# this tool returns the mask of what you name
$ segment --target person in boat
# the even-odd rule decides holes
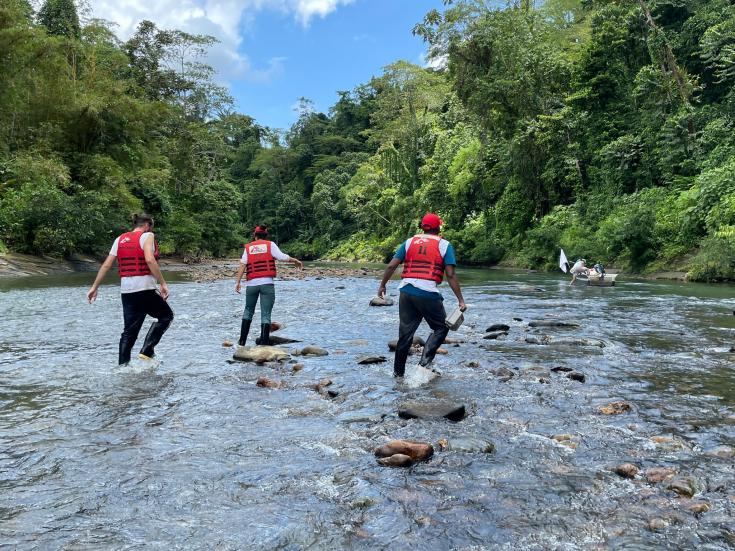
[[[275,292],[274,279],[277,275],[276,260],[289,262],[296,265],[300,270],[304,267],[301,261],[282,252],[274,242],[267,240],[268,234],[267,225],[261,224],[254,229],[253,236],[253,241],[245,245],[236,279],[235,292],[241,294],[241,281],[244,274],[246,278],[246,302],[241,324],[240,336],[238,342],[239,346],[244,346],[248,335],[258,299],[260,298],[261,326],[260,337],[255,340],[257,345],[270,345],[271,315],[275,300]]]
[[[460,310],[465,311],[466,307],[456,273],[456,261],[454,249],[450,243],[439,235],[442,221],[435,213],[427,213],[422,219],[420,225],[423,232],[412,237],[402,243],[386,268],[378,290],[378,296],[382,298],[386,295],[386,285],[399,265],[404,263],[401,275],[399,307],[399,337],[395,352],[394,365],[394,377],[403,377],[405,373],[405,366],[414,335],[422,320],[426,320],[432,332],[425,344],[419,364],[425,367],[432,362],[439,347],[443,342],[448,332],[442,294],[438,290],[437,285],[442,282],[445,274],[449,285],[458,300]]]
[[[570,270],[570,272],[572,275],[572,279],[570,285],[574,284],[578,276],[587,276],[589,273],[589,268],[587,268],[585,259],[578,259],[575,263]]]
[[[146,317],[150,316],[156,319],[149,329],[138,357],[145,360],[151,360],[155,354],[155,348],[172,322],[174,315],[168,303],[169,289],[158,264],[158,248],[153,231],[154,219],[146,214],[135,214],[133,218],[134,227],[132,231],[120,235],[114,242],[107,258],[100,268],[93,284],[86,295],[90,304],[97,298],[99,286],[116,259],[121,280],[121,297],[123,309],[124,328],[120,338],[118,362],[122,366],[130,361],[131,352]]]

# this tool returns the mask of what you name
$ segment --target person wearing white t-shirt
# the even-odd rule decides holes
[[[157,318],[150,328],[140,352],[139,358],[149,360],[155,355],[154,349],[173,320],[174,314],[167,302],[169,290],[157,262],[158,250],[153,231],[153,218],[145,214],[135,214],[134,219],[134,229],[119,236],[114,242],[107,258],[103,263],[92,286],[86,296],[91,304],[97,297],[99,287],[105,276],[116,260],[121,280],[121,298],[123,307],[124,327],[119,344],[119,364],[123,365],[129,362],[132,349],[147,315]],[[160,294],[157,288],[160,283]]]
[[[302,262],[282,252],[274,242],[267,240],[268,233],[265,224],[255,227],[253,241],[245,245],[236,279],[235,291],[240,295],[241,289],[241,278],[246,274],[246,304],[242,318],[240,336],[238,344],[244,347],[248,335],[258,299],[260,298],[261,321],[261,335],[256,341],[257,345],[270,345],[269,335],[271,326],[271,315],[275,300],[275,292],[274,279],[276,275],[276,261],[286,261],[295,264],[299,269],[303,269]]]

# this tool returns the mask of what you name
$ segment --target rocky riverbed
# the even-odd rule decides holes
[[[609,289],[569,287],[564,279],[514,273],[465,271],[462,275],[470,311],[435,363],[442,376],[417,389],[393,380],[389,344],[397,335],[397,306],[370,307],[378,274],[305,277],[278,283],[275,316],[283,326],[274,335],[299,342],[278,345],[282,351],[260,361],[233,360],[243,298],[235,294],[225,265],[222,279],[172,283],[170,301],[177,317],[158,350],[160,364],[113,365],[121,322],[117,287],[104,286],[94,306],[84,304],[85,285],[64,286],[61,276],[50,287],[7,289],[1,293],[0,340],[0,541],[13,548],[301,548],[412,549],[727,549],[735,545],[735,490],[734,479],[735,413],[732,342],[735,331],[731,300],[722,288],[641,282]],[[388,292],[397,297],[395,281]]]

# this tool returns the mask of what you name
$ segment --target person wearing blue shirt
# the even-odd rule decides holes
[[[394,367],[394,377],[403,377],[405,373],[405,365],[414,335],[422,320],[426,320],[432,332],[425,344],[419,364],[425,367],[432,362],[440,345],[444,342],[448,329],[445,322],[446,314],[443,303],[443,297],[437,287],[445,275],[448,283],[458,300],[460,310],[465,311],[466,307],[456,275],[456,259],[454,249],[450,243],[439,236],[442,221],[435,213],[428,213],[423,217],[420,225],[424,233],[416,235],[402,243],[386,268],[378,290],[378,296],[382,298],[386,292],[386,285],[399,265],[404,264],[401,276],[399,307],[399,337],[395,352]]]

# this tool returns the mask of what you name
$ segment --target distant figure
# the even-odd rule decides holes
[[[424,233],[416,235],[401,244],[395,255],[386,268],[378,290],[378,296],[382,298],[386,292],[386,285],[400,263],[404,264],[401,276],[399,307],[399,338],[395,352],[394,367],[394,377],[403,377],[405,373],[405,365],[415,332],[423,319],[427,322],[433,332],[427,340],[419,364],[424,367],[428,366],[433,360],[439,347],[443,342],[448,332],[442,294],[436,289],[446,273],[448,284],[458,299],[460,311],[465,311],[466,307],[455,272],[456,262],[454,249],[450,243],[439,236],[441,220],[436,214],[428,213],[423,218],[420,225]]]
[[[590,270],[586,266],[586,259],[578,259],[572,267],[570,271],[572,275],[572,279],[570,285],[574,284],[577,278],[577,276],[582,275],[587,276]]]
[[[257,345],[270,345],[271,314],[275,301],[275,292],[274,279],[277,273],[275,260],[291,262],[301,270],[304,266],[299,260],[291,257],[282,252],[274,242],[267,240],[268,233],[266,225],[261,225],[254,228],[253,241],[245,245],[236,279],[235,291],[240,295],[241,289],[241,279],[246,273],[246,303],[242,319],[240,335],[238,342],[239,346],[244,346],[249,332],[256,305],[260,296],[261,322],[261,335],[256,341]]]
[[[107,258],[103,263],[87,296],[90,305],[96,298],[99,286],[116,259],[121,280],[121,297],[123,308],[124,328],[119,343],[119,365],[127,364],[130,360],[132,349],[147,315],[156,318],[149,330],[139,354],[139,358],[150,361],[155,355],[154,350],[173,319],[174,315],[167,301],[169,290],[158,265],[158,249],[152,229],[154,224],[153,218],[146,214],[137,214],[133,216],[134,229],[119,236],[114,242]],[[160,293],[157,287],[160,283]]]

